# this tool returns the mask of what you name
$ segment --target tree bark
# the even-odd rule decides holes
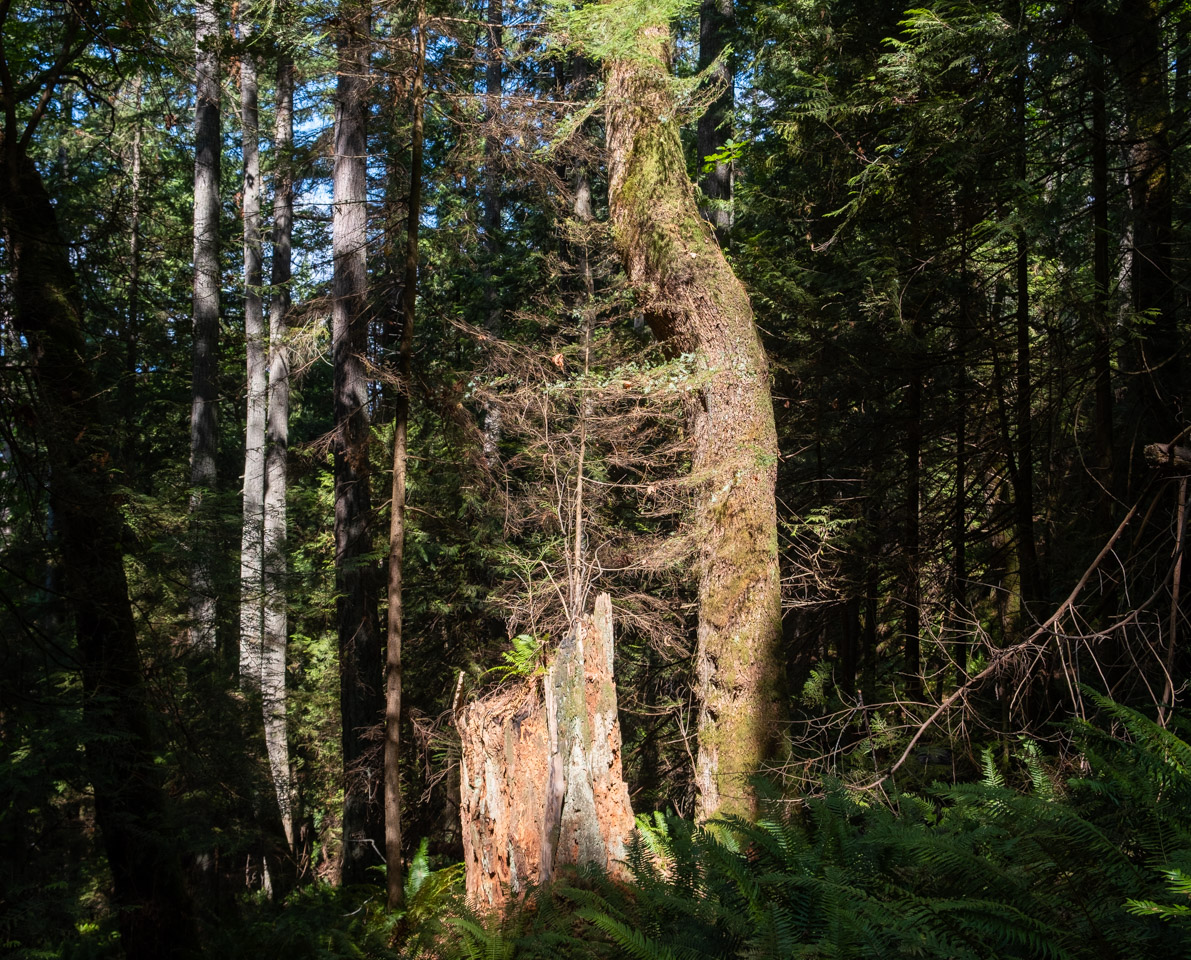
[[[699,815],[751,812],[755,801],[747,780],[774,749],[779,711],[781,624],[775,501],[777,444],[766,356],[755,327],[747,293],[727,263],[698,207],[680,143],[667,25],[659,22],[641,28],[633,55],[606,63],[607,128],[610,214],[618,248],[652,331],[672,354],[695,353],[707,376],[689,415],[694,448],[692,469],[698,492],[695,520],[699,542],[699,617],[696,667],[699,702],[697,778]]]
[[[286,714],[287,611],[286,607],[287,473],[289,395],[288,317],[290,308],[291,246],[293,215],[293,175],[292,164],[294,73],[292,60],[285,53],[277,66],[275,134],[276,171],[273,218],[270,319],[270,358],[268,378],[265,480],[263,519],[263,609],[261,693],[267,754],[286,840],[292,850],[294,845],[292,780],[290,770]]]
[[[505,684],[489,696],[466,706],[455,719],[461,738],[461,809],[467,895],[479,907],[499,907],[531,885],[550,882],[561,866],[595,863],[615,876],[624,876],[625,843],[635,825],[621,764],[621,741],[613,667],[614,645],[611,602],[607,594],[598,595],[593,615],[580,619],[558,647],[544,676]]]
[[[196,79],[194,205],[193,354],[190,475],[191,499],[190,641],[196,649],[214,652],[216,641],[216,602],[212,571],[211,496],[216,488],[218,339],[220,310],[219,219],[220,140],[219,19],[214,0],[198,0],[196,7]]]
[[[1169,439],[1177,430],[1186,386],[1182,383],[1174,284],[1172,273],[1173,214],[1171,180],[1170,109],[1167,82],[1168,63],[1164,52],[1161,21],[1164,4],[1157,0],[1122,0],[1118,16],[1115,54],[1125,96],[1130,141],[1128,151],[1130,193],[1133,216],[1133,246],[1131,254],[1131,285],[1134,311],[1152,320],[1139,344],[1144,396],[1150,417],[1150,426],[1161,440]]]
[[[1034,468],[1030,315],[1029,296],[1029,246],[1024,225],[1018,225],[1016,241],[1016,375],[1015,406],[1017,429],[1016,471],[1014,475],[1014,498],[1015,526],[1023,607],[1027,610],[1039,593],[1039,573],[1034,525]],[[1019,65],[1015,86],[1015,103],[1017,143],[1016,171],[1018,182],[1025,185],[1028,172],[1027,163],[1026,93],[1025,74],[1027,67],[1024,62]],[[1019,217],[1023,222],[1026,215],[1019,200]]]
[[[243,236],[243,266],[247,397],[240,575],[240,681],[246,690],[260,691],[263,653],[263,542],[265,480],[265,429],[267,398],[266,338],[261,287],[262,282],[261,205],[259,150],[259,119],[256,65],[253,53],[247,50],[240,60],[241,115],[243,168],[242,195]],[[246,40],[249,28],[243,28]]]
[[[922,693],[921,646],[922,619],[921,580],[921,524],[923,372],[920,360],[923,327],[920,319],[915,319],[912,326],[913,357],[906,402],[908,408],[905,451],[907,475],[905,494],[905,610],[903,647],[904,659],[902,672],[905,679],[907,694],[914,700]]]
[[[1104,64],[1099,52],[1095,51],[1092,69],[1092,159],[1093,269],[1094,297],[1092,309],[1095,456],[1099,481],[1102,487],[1099,499],[1101,519],[1106,527],[1110,526],[1115,483],[1113,440],[1113,404],[1111,370],[1112,325],[1109,314],[1110,292],[1110,272],[1108,212],[1108,135]]]
[[[1131,210],[1128,283],[1134,314],[1147,317],[1134,359],[1140,370],[1137,389],[1145,412],[1145,429],[1169,440],[1185,413],[1186,389],[1181,377],[1180,341],[1176,311],[1176,289],[1172,275],[1173,203],[1171,167],[1171,108],[1167,89],[1168,63],[1162,36],[1162,18],[1165,6],[1160,0],[1121,0],[1113,12],[1092,5],[1075,4],[1076,18],[1098,49],[1109,57],[1120,82],[1126,116],[1128,178]]]
[[[503,0],[487,0],[488,30],[485,70],[485,160],[482,221],[485,262],[485,329],[490,336],[499,337],[502,323],[502,309],[498,287],[493,276],[493,265],[499,255],[501,223],[501,176],[499,168],[500,144],[500,114],[503,96],[502,68],[503,18]],[[483,410],[482,451],[488,463],[494,463],[499,450],[501,434],[501,412],[495,405],[486,404]]]
[[[381,665],[375,570],[371,560],[372,520],[368,450],[369,432],[367,384],[364,362],[368,334],[366,256],[366,122],[369,61],[369,7],[360,0],[343,0],[340,6],[337,85],[334,123],[332,337],[334,388],[335,557],[344,779],[342,874],[343,883],[365,882],[369,865],[379,864],[384,835],[380,759],[372,731],[382,718]]]
[[[955,407],[956,418],[954,454],[955,485],[952,512],[952,558],[950,612],[950,624],[957,639],[968,634],[965,623],[969,618],[967,607],[967,532],[968,516],[967,503],[968,421],[967,412],[969,391],[967,353],[967,342],[972,333],[968,235],[966,230],[962,239],[959,326],[956,332],[956,355],[957,377]],[[956,683],[962,683],[966,678],[968,659],[967,640],[961,640],[952,647]]]
[[[107,431],[99,404],[102,394],[86,366],[79,293],[66,246],[59,235],[55,211],[37,169],[9,121],[0,142],[0,222],[10,266],[11,322],[25,339],[38,387],[40,408],[38,415],[50,467],[50,503],[61,548],[68,597],[74,616],[82,678],[83,724],[89,733],[85,754],[87,775],[93,787],[96,819],[110,866],[115,912],[125,954],[132,960],[186,955],[194,950],[195,925],[175,851],[164,837],[166,796],[160,781],[121,548],[125,535],[108,467]]]
[[[403,599],[404,548],[406,523],[407,448],[411,389],[411,364],[417,293],[418,253],[418,229],[420,216],[424,125],[423,78],[426,44],[423,8],[419,5],[416,33],[416,63],[411,93],[412,109],[410,180],[403,293],[403,314],[398,367],[400,383],[396,399],[388,576],[388,636],[386,648],[386,679],[384,776],[385,780],[385,844],[388,904],[391,909],[399,908],[404,901],[401,816],[400,733],[402,686]]]
[[[137,382],[137,369],[139,361],[138,340],[140,333],[140,279],[142,252],[141,248],[142,160],[144,75],[139,71],[133,80],[132,89],[136,113],[135,128],[131,148],[130,181],[128,306],[124,335],[124,351],[125,368],[119,391],[120,407],[125,418],[121,457],[127,475],[134,465],[138,425],[135,421]]]
[[[721,153],[731,136],[732,115],[734,107],[734,72],[730,57],[724,57],[708,79],[722,86],[722,92],[699,120],[697,130],[697,147],[700,170],[706,163],[707,157]],[[713,226],[720,245],[726,247],[733,220],[733,165],[727,161],[717,160],[703,174],[700,185],[707,202],[703,209],[704,215]],[[723,54],[729,43],[735,24],[733,0],[702,0],[700,7],[700,37],[698,67],[700,71],[708,70]]]

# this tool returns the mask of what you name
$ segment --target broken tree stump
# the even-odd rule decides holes
[[[506,684],[460,710],[456,722],[461,741],[461,816],[468,899],[478,907],[499,907],[531,885],[549,882],[561,865],[594,863],[614,874],[624,873],[625,843],[635,826],[628,791],[622,775],[621,742],[613,668],[613,635],[611,602],[607,594],[599,594],[593,614],[575,624],[553,654],[545,674]]]

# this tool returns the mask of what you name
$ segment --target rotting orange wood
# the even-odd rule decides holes
[[[621,763],[621,743],[613,668],[613,635],[610,597],[602,593],[597,599],[594,614],[579,621],[557,649],[545,674],[507,685],[461,709],[456,722],[461,738],[461,809],[467,896],[477,908],[495,908],[520,895],[528,885],[548,882],[562,865],[595,863],[614,874],[624,873],[625,844],[633,829],[633,815]]]

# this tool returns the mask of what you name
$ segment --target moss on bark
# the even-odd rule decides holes
[[[775,749],[780,708],[780,582],[778,573],[775,494],[777,446],[767,360],[754,323],[748,295],[724,257],[710,226],[700,215],[693,186],[687,175],[676,116],[680,112],[670,71],[669,30],[664,21],[641,28],[632,55],[606,63],[606,86],[611,218],[617,247],[654,333],[674,353],[697,353],[708,374],[689,414],[695,446],[693,476],[698,488],[697,533],[700,543],[697,678],[700,707],[696,777],[700,793],[698,815],[753,812],[754,797],[747,781]]]

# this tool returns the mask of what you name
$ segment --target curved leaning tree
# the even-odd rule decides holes
[[[697,682],[700,704],[696,769],[700,816],[751,812],[755,800],[746,780],[774,750],[780,713],[781,665],[779,654],[781,619],[775,494],[777,443],[767,361],[754,321],[748,294],[727,263],[709,223],[701,216],[680,143],[681,89],[672,74],[670,21],[677,11],[667,9],[667,0],[604,0],[572,16],[587,53],[604,62],[610,215],[617,247],[651,330],[672,354],[694,353],[705,367],[701,388],[688,413],[694,443],[693,478],[698,492],[695,522],[699,548]]]

